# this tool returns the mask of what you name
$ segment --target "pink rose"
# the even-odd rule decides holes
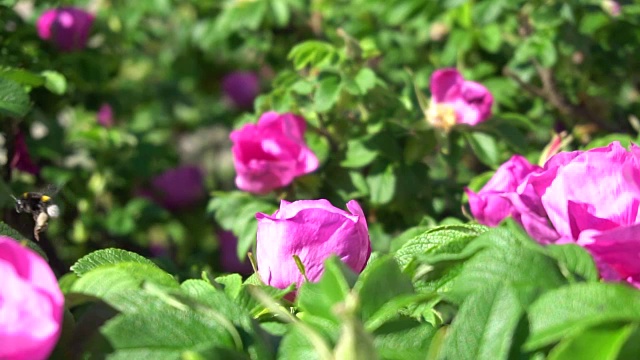
[[[515,193],[518,186],[525,178],[529,174],[540,169],[538,166],[530,164],[527,159],[519,155],[515,155],[499,167],[492,178],[477,194],[470,190],[466,189],[472,214],[477,219],[479,223],[490,226],[496,226],[505,218],[513,214],[515,210],[508,195]]]
[[[7,360],[34,360],[47,359],[55,346],[60,335],[64,304],[64,297],[59,287],[55,276],[45,260],[31,250],[21,245],[12,238],[0,236],[0,308],[0,359]]]
[[[63,8],[52,9],[45,11],[36,22],[37,31],[41,39],[51,41],[62,51],[70,52],[83,49],[86,45],[94,19],[93,15],[81,9],[72,7],[61,7]]]
[[[297,177],[312,172],[318,168],[318,159],[307,146],[304,140],[304,133],[307,125],[302,117],[290,113],[280,114],[273,112],[267,112],[262,115],[256,124],[246,124],[241,129],[233,131],[230,135],[233,145],[232,150],[235,169],[237,174],[235,181],[238,188],[245,191],[261,194],[289,185]]]
[[[257,254],[258,272],[261,278],[266,284],[283,289],[294,283],[299,287],[305,280],[292,256],[297,255],[304,266],[308,280],[313,282],[318,281],[324,270],[324,261],[333,255],[337,256],[353,270],[358,273],[364,269],[371,252],[371,247],[365,215],[357,202],[353,200],[347,203],[348,212],[332,206],[328,200],[302,200],[291,203],[283,200],[279,209],[272,215],[257,213],[258,226],[257,239]]]
[[[152,179],[151,183],[149,188],[138,190],[138,195],[151,199],[169,210],[176,210],[188,207],[192,205],[205,197],[206,195],[203,182],[203,175],[201,169],[196,166],[183,166],[168,170]]]
[[[234,106],[241,108],[251,108],[260,91],[260,82],[258,77],[254,72],[241,71],[228,73],[222,80],[222,88],[226,96],[230,99]]]
[[[431,76],[430,87],[432,95],[431,102],[426,113],[428,120],[433,126],[447,130],[457,124],[466,124],[472,126],[476,125],[488,119],[491,115],[493,101],[493,97],[486,87],[476,82],[464,80],[463,76],[455,69],[454,68],[436,70]]]
[[[32,160],[30,156],[29,151],[25,139],[24,133],[18,132],[14,139],[14,151],[10,166],[15,169],[35,175],[39,173],[39,168]]]
[[[99,124],[105,127],[109,127],[113,126],[114,122],[114,119],[113,110],[110,104],[106,103],[105,103],[103,104],[102,104],[97,114],[97,120]]]
[[[513,207],[512,215],[533,238],[544,244],[553,243],[578,243],[592,254],[604,280],[625,281],[640,288],[640,147],[633,144],[628,152],[618,141],[607,146],[584,151],[562,152],[550,158],[542,170],[532,172],[524,179],[515,192],[507,195]]]

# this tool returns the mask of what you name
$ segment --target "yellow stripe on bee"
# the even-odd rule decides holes
[[[22,194],[22,197],[26,199],[27,197],[28,199],[28,193],[26,192]]]
[[[48,196],[44,195],[41,197],[41,201],[46,202],[50,200],[51,198]]]

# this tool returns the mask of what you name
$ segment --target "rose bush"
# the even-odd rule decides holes
[[[222,88],[225,94],[236,108],[251,108],[255,99],[259,93],[260,89],[260,79],[256,73],[245,71],[238,71],[227,74],[222,80]]]
[[[109,127],[113,126],[114,122],[114,118],[113,109],[110,104],[106,103],[102,104],[98,111],[97,116],[97,120],[100,125],[105,127]]]
[[[95,16],[90,13],[79,8],[71,7],[63,7],[61,8],[46,10],[39,18],[36,25],[39,37],[45,40],[52,41],[55,46],[62,51],[71,52],[85,48]]]
[[[86,358],[417,359],[429,356],[440,359],[637,359],[640,336],[640,293],[637,287],[634,171],[624,151],[605,161],[593,151],[555,154],[562,149],[602,148],[614,141],[639,143],[640,3],[632,1],[421,0],[301,1],[108,1],[0,0],[0,170],[0,234],[27,242],[34,232],[34,214],[16,213],[14,195],[57,188],[46,201],[58,205],[62,216],[49,220],[45,236],[27,246],[45,253],[66,297],[64,331],[51,358]],[[469,192],[470,206],[481,224],[468,223],[460,200],[465,188],[487,180],[487,171],[500,169],[480,193]],[[39,196],[29,197],[32,213],[48,208]],[[250,253],[261,265],[236,262]],[[0,319],[5,320],[4,303],[0,303]],[[527,231],[513,231],[518,222]]]
[[[140,195],[155,201],[159,204],[170,210],[178,210],[192,205],[205,197],[205,193],[202,170],[196,166],[183,166],[172,169],[170,169],[155,177],[151,181],[150,187],[137,190]]]
[[[44,259],[33,251],[21,245],[13,239],[5,236],[0,237],[0,359],[7,360],[34,360],[47,359],[54,347],[60,335],[64,304],[64,298],[58,284],[55,276]]]
[[[312,172],[318,168],[318,159],[307,146],[304,140],[306,124],[302,117],[290,113],[280,114],[271,111],[261,115],[257,124],[246,124],[240,129],[233,131],[230,135],[233,145],[232,150],[235,169],[237,174],[235,180],[237,187],[242,190],[254,193],[265,193],[275,189],[289,185],[297,177]]]
[[[628,151],[616,141],[608,146],[596,149],[560,153],[550,158],[543,168],[532,165],[519,157],[515,157],[501,167],[487,185],[477,193],[468,191],[472,213],[480,223],[493,226],[508,216],[513,216],[533,238],[544,244],[555,243],[576,243],[586,248],[593,256],[604,279],[615,281],[626,281],[640,288],[640,239],[637,235],[640,228],[640,148],[633,143]]]
[[[24,133],[18,132],[14,138],[14,150],[10,165],[11,167],[19,170],[25,172],[32,174],[39,174],[40,168],[35,164],[31,158],[27,144],[25,138]]]
[[[347,203],[348,212],[335,207],[326,199],[318,200],[301,200],[293,202],[282,201],[279,209],[272,215],[261,213],[255,214],[258,221],[257,244],[257,262],[259,275],[266,284],[283,289],[292,284],[301,285],[305,280],[292,256],[297,255],[304,266],[307,279],[312,282],[318,281],[324,270],[324,261],[332,255],[336,255],[354,271],[358,273],[363,270],[371,253],[371,249],[366,218],[359,204],[353,200]]]

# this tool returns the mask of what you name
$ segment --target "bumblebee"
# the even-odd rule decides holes
[[[35,222],[34,231],[34,238],[39,241],[39,234],[46,229],[50,218],[55,218],[59,216],[60,211],[58,206],[54,204],[51,197],[42,193],[36,192],[26,192],[19,198],[13,197],[15,201],[15,208],[18,213],[27,213],[32,214]]]

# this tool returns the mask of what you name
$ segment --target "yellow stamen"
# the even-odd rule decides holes
[[[440,104],[436,103],[432,100],[426,112],[426,117],[428,122],[433,126],[440,129],[447,131],[456,124],[456,116],[455,109],[451,106],[447,104]]]

